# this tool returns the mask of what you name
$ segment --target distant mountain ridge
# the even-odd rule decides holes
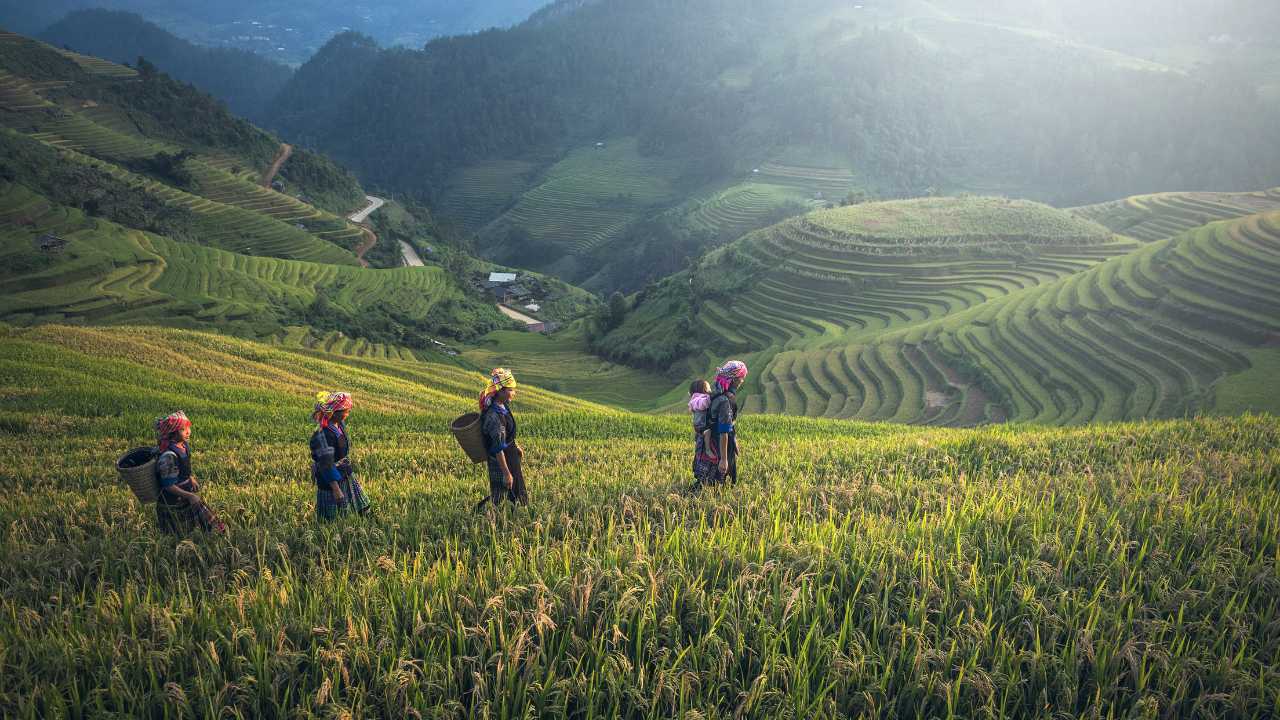
[[[502,262],[534,267],[601,290],[634,290],[653,278],[624,268],[674,265],[725,239],[676,217],[660,232],[646,224],[682,205],[736,197],[751,213],[727,216],[724,227],[751,229],[809,201],[838,202],[848,193],[887,198],[954,192],[1009,194],[1070,206],[1151,191],[1197,188],[1245,189],[1280,184],[1280,150],[1271,140],[1280,109],[1261,100],[1256,75],[1227,62],[1179,68],[1023,28],[970,20],[971,3],[852,4],[830,0],[731,2],[727,0],[659,0],[646,4],[600,0],[557,3],[516,28],[434,41],[421,51],[383,50],[343,37],[297,74],[272,110],[277,130],[329,151],[367,180],[416,195],[479,234],[482,250]],[[630,158],[585,162],[583,149],[614,149],[635,146]],[[814,179],[790,195],[778,189],[797,175]],[[778,166],[786,183],[759,179]]]
[[[133,13],[94,9],[73,12],[43,31],[39,37],[49,43],[124,64],[134,64],[142,56],[176,79],[191,83],[205,92],[226,101],[232,112],[258,122],[265,118],[267,106],[273,101],[293,73],[288,67],[243,50],[202,47],[186,41]]]

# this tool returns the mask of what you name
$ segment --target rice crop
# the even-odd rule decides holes
[[[743,482],[733,489],[688,493],[687,419],[633,415],[527,388],[517,400],[533,502],[530,508],[474,516],[468,507],[482,493],[483,471],[464,461],[444,423],[470,408],[479,377],[447,366],[346,361],[189,331],[45,327],[0,336],[0,477],[7,501],[0,505],[0,715],[7,717],[762,717],[1272,717],[1280,699],[1280,488],[1280,421],[1259,416],[1050,429],[1020,426],[949,430],[764,416],[743,419]],[[208,500],[233,526],[228,537],[165,538],[112,474],[115,457],[147,439],[150,419],[179,405],[195,418],[196,469]],[[356,392],[355,461],[375,504],[374,515],[320,526],[312,521],[305,449],[310,393],[333,386]]]

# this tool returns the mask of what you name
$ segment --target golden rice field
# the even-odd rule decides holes
[[[525,387],[516,401],[533,501],[530,508],[473,516],[469,507],[482,493],[484,470],[466,463],[444,424],[469,408],[480,377],[456,367],[390,360],[346,360],[182,330],[46,327],[0,330],[0,618],[0,717],[616,717],[639,718],[1032,717],[1274,717],[1280,701],[1280,422],[1269,416],[1103,425],[1065,429],[1019,426],[950,430],[772,416],[745,418],[741,486],[689,494],[687,418],[633,415]],[[228,537],[166,538],[114,477],[111,464],[124,450],[147,441],[150,419],[178,406],[195,419],[195,466],[209,502],[233,527]],[[308,397],[323,387],[354,392],[354,458],[375,505],[373,516],[317,526],[307,469]]]

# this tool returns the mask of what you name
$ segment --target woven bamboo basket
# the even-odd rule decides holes
[[[154,448],[144,447],[132,450],[117,461],[117,470],[121,478],[141,503],[148,504],[156,502],[158,498],[158,488],[155,475],[156,465],[158,454]]]
[[[451,430],[459,444],[466,453],[473,463],[480,463],[488,460],[481,425],[481,416],[477,413],[470,413],[459,417],[451,423]]]

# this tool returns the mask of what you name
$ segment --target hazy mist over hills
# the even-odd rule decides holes
[[[419,47],[433,37],[465,33],[517,23],[545,4],[545,0],[484,0],[476,2],[458,2],[451,0],[400,0],[352,3],[339,0],[229,0],[210,3],[185,0],[0,0],[0,25],[20,32],[37,33],[74,10],[101,8],[134,12],[187,40],[205,45],[250,50],[274,60],[295,65],[303,62],[333,36],[348,29],[365,33],[387,46]]]

